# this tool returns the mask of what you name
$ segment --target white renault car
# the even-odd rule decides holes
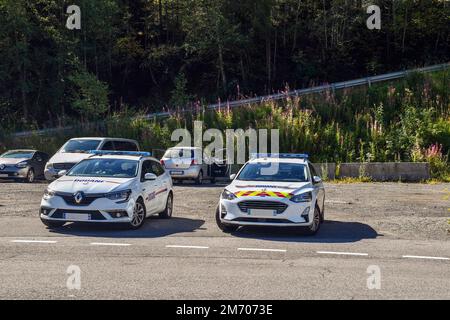
[[[43,223],[50,228],[61,227],[67,222],[119,223],[127,225],[130,229],[139,229],[144,223],[146,217],[155,214],[167,219],[172,217],[173,201],[172,181],[170,176],[156,159],[150,157],[150,153],[140,152],[129,152],[91,151],[92,155],[87,159],[81,161],[68,171],[59,172],[60,178],[50,184],[46,190],[41,202],[40,217]]]
[[[321,178],[317,175],[313,166],[308,160],[308,156],[303,154],[255,154],[250,161],[246,163],[237,175],[231,175],[232,183],[226,187],[221,196],[219,205],[216,211],[216,221],[220,229],[225,232],[233,232],[241,226],[253,225],[257,226],[300,227],[303,233],[314,235],[319,229],[321,224],[324,220],[324,213],[325,191]]]

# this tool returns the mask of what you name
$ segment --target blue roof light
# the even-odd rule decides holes
[[[309,155],[308,154],[304,154],[284,153],[254,153],[252,154],[251,155],[251,159],[264,158],[269,158],[294,159],[309,159]]]
[[[90,150],[89,153],[96,156],[111,155],[122,155],[127,156],[146,157],[151,157],[151,153],[149,152],[126,151],[120,151],[96,150]]]

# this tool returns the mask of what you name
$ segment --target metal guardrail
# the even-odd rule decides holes
[[[244,106],[250,104],[260,103],[266,101],[281,100],[287,97],[295,97],[309,94],[318,93],[330,90],[336,90],[355,87],[363,85],[370,85],[375,83],[393,80],[403,78],[412,73],[426,73],[444,70],[450,68],[450,63],[435,65],[416,69],[390,73],[347,81],[334,83],[325,85],[276,94],[263,96],[252,98],[213,104],[207,106],[206,110],[214,110],[225,107],[234,108]],[[51,128],[39,130],[19,132],[12,135],[14,137],[25,137],[33,135],[42,135],[54,132],[69,131],[75,128],[73,126],[66,126],[68,127],[56,128]],[[163,118],[170,117],[171,113],[169,112],[159,112],[145,115],[144,119]]]

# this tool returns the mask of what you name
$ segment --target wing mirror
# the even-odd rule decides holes
[[[236,174],[232,174],[231,176],[230,174],[230,180],[234,180],[235,179],[237,175]]]
[[[153,181],[157,179],[157,176],[155,174],[151,173],[146,173],[144,177],[144,180],[149,181]]]
[[[318,184],[322,182],[322,179],[318,176],[314,176],[313,179],[314,184]]]
[[[67,170],[62,170],[58,172],[58,176],[61,177],[67,174]]]

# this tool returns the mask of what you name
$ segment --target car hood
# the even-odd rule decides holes
[[[297,194],[311,188],[311,183],[307,182],[291,183],[293,182],[272,182],[240,181],[236,180],[225,189],[233,193],[243,192],[258,191],[265,191],[278,192],[282,194]]]
[[[77,177],[63,176],[49,185],[49,189],[59,192],[69,193],[73,193],[81,191],[88,194],[100,194],[129,189],[131,189],[131,187],[136,178],[125,179],[123,178],[108,178],[86,177]]]
[[[0,158],[0,164],[10,165],[14,165],[24,161],[27,161],[31,159],[23,158]]]
[[[49,161],[49,163],[77,163],[92,156],[92,154],[84,153],[56,153]]]

